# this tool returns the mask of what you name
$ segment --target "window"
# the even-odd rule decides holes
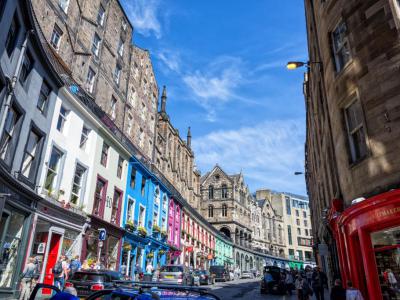
[[[49,100],[49,95],[50,97],[51,90],[48,84],[44,81],[43,80],[41,88],[37,105],[37,108],[42,112],[40,113],[44,114],[46,113]]]
[[[154,205],[156,205],[158,207],[160,203],[160,191],[158,187],[155,188],[154,199]]]
[[[307,220],[304,220],[304,226],[307,227],[308,225],[308,224]]]
[[[139,128],[139,134],[138,138],[139,146],[142,148],[144,144],[144,132],[142,128]]]
[[[130,135],[132,130],[133,124],[133,118],[131,114],[129,112],[128,116],[127,129],[127,134]]]
[[[116,117],[116,112],[117,100],[113,95],[110,103],[110,115],[112,119],[115,119]]]
[[[301,229],[299,228],[297,228],[297,234],[300,235],[301,235]]]
[[[136,96],[136,91],[134,87],[131,88],[131,93],[129,99],[130,104],[134,107],[135,106]]]
[[[111,222],[117,225],[119,225],[119,207],[122,196],[122,192],[116,189],[114,190],[112,206],[111,218]]]
[[[104,141],[103,143],[101,155],[101,159],[100,163],[105,167],[107,166],[108,155],[109,147]]]
[[[121,179],[122,177],[123,170],[124,160],[123,158],[119,156],[118,160],[117,173],[117,177]]]
[[[291,208],[290,197],[285,196],[286,205],[286,209],[287,215],[291,215]]]
[[[58,51],[60,47],[61,40],[63,33],[59,26],[56,24],[55,23],[53,30],[50,41],[50,43],[55,50]]]
[[[40,156],[42,136],[32,128],[29,134],[21,168],[21,173],[24,177],[28,178],[30,182],[34,182],[38,165],[38,160]]]
[[[105,10],[103,6],[101,5],[100,5],[97,17],[97,24],[101,26],[105,25],[104,24],[105,14]]]
[[[214,217],[213,216],[214,209],[212,205],[209,205],[208,208],[208,217],[210,218]]]
[[[52,191],[55,187],[55,178],[56,178],[59,171],[60,167],[61,160],[63,156],[63,153],[57,149],[58,148],[53,147],[48,164],[47,171],[44,188],[51,193]]]
[[[67,119],[67,115],[68,113],[65,107],[61,106],[57,123],[57,129],[59,132],[63,132],[64,126]]]
[[[144,121],[146,117],[146,107],[144,103],[142,101],[142,104],[141,117]]]
[[[13,104],[8,110],[4,126],[4,130],[1,137],[0,144],[0,158],[8,165],[10,165],[17,145],[17,139],[22,123],[22,115]]]
[[[100,48],[101,40],[101,39],[97,33],[95,33],[94,36],[91,50],[92,52],[95,56],[96,57],[98,57]]]
[[[222,198],[225,199],[228,197],[227,186],[228,185],[224,184],[222,185],[221,194]]]
[[[224,204],[222,206],[222,217],[227,217],[227,206],[228,205]]]
[[[161,221],[161,228],[162,230],[166,230],[166,219],[163,217]]]
[[[351,162],[356,162],[362,159],[367,155],[367,151],[365,131],[363,121],[361,103],[357,100],[345,109],[345,118],[350,151],[351,158]]]
[[[92,93],[93,92],[94,82],[95,77],[96,73],[94,72],[92,68],[89,67],[87,76],[86,81],[86,91],[90,93]]]
[[[17,40],[20,27],[18,20],[17,13],[15,13],[10,26],[6,39],[5,44],[5,48],[9,57],[12,53],[16,45]]]
[[[131,173],[130,183],[130,187],[133,189],[135,189],[136,181],[136,170],[132,168]]]
[[[143,197],[145,193],[146,179],[145,177],[142,177],[141,186],[141,194]]]
[[[290,258],[293,258],[294,256],[294,249],[290,249],[288,250]]]
[[[299,210],[296,210],[295,213],[296,213],[296,217],[299,217]]]
[[[140,204],[139,211],[139,226],[144,227],[145,225],[145,207],[141,205]]]
[[[299,227],[300,225],[300,220],[298,219],[296,219],[296,223]]]
[[[166,195],[164,195],[163,198],[163,210],[166,211],[167,210],[168,200]]]
[[[126,217],[127,221],[133,221],[134,217],[134,213],[135,203],[133,199],[129,197],[128,200],[127,211],[127,215]]]
[[[66,13],[67,13],[70,1],[71,0],[59,0],[59,5],[62,10]]]
[[[303,211],[303,217],[306,218],[307,218],[307,212],[305,211]]]
[[[347,35],[347,29],[346,24],[342,21],[334,30],[332,33],[332,41],[335,63],[337,73],[342,70],[346,64],[350,61],[351,57]]]
[[[308,236],[308,229],[305,229],[304,232],[305,232],[305,236]]]
[[[214,189],[212,185],[210,185],[208,191],[208,197],[209,199],[213,199],[214,197]]]
[[[124,50],[124,42],[121,38],[119,41],[118,48],[118,54],[121,58],[123,56]]]
[[[80,143],[80,147],[81,149],[85,149],[87,142],[89,137],[90,129],[89,129],[84,125],[83,124],[81,135]]]
[[[155,211],[153,215],[153,225],[158,225],[158,213]]]
[[[80,204],[80,200],[82,193],[82,189],[84,181],[85,174],[86,172],[86,168],[77,163],[75,169],[72,186],[71,193],[70,202],[74,204],[74,205],[78,205]]]
[[[33,67],[33,59],[29,53],[30,52],[26,51],[23,63],[21,67],[19,78],[20,83],[23,84],[25,83]]]
[[[118,64],[117,63],[114,73],[114,81],[118,86],[120,82],[120,78],[122,69],[120,65]]]
[[[292,239],[291,226],[289,225],[287,225],[288,235],[288,241],[289,245],[292,245],[293,241],[292,243]]]
[[[121,26],[123,31],[126,31],[127,27],[127,23],[125,19],[122,19],[122,23]]]
[[[102,204],[104,201],[105,196],[106,192],[106,182],[105,182],[99,178],[97,178],[96,186],[95,191],[94,201],[93,208],[93,214],[99,216],[102,214],[102,208],[103,210]]]

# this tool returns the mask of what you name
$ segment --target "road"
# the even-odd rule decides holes
[[[297,295],[287,296],[289,295],[266,295],[260,294],[259,284],[260,280],[258,279],[245,280],[241,279],[230,282],[219,282],[210,288],[210,292],[221,298],[223,300],[237,299],[260,300],[297,300]],[[329,299],[327,291],[325,298],[327,300]],[[315,296],[311,298],[315,300]]]

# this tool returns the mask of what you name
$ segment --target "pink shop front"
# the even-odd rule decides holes
[[[172,247],[168,254],[168,259],[169,263],[174,264],[178,264],[182,262],[180,262],[181,248],[181,220],[182,210],[180,205],[174,198],[170,198],[169,204],[168,217],[168,244]]]

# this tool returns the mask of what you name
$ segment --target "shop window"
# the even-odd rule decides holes
[[[336,68],[336,72],[340,72],[347,64],[351,60],[350,49],[348,38],[347,27],[344,21],[341,21],[331,34],[332,43],[334,56],[334,60]]]
[[[136,169],[132,168],[131,171],[130,185],[131,189],[135,189],[136,181]]]
[[[37,105],[37,107],[40,111],[41,113],[45,115],[46,114],[50,96],[51,92],[51,90],[48,84],[44,81],[43,80],[41,88]]]
[[[19,76],[19,80],[22,85],[24,85],[25,84],[27,79],[33,68],[34,62],[32,57],[28,50],[27,52],[26,50],[24,58],[21,68],[21,70]]]
[[[20,30],[20,22],[19,24],[17,13],[15,13],[12,20],[6,39],[5,44],[5,48],[8,55],[10,57],[14,50],[15,49],[18,37],[18,34]],[[1,1],[4,2],[6,1]]]
[[[122,192],[116,189],[114,190],[112,206],[111,221],[114,224],[119,225],[119,209],[120,203],[122,199]]]
[[[93,209],[93,214],[99,216],[103,215],[102,214],[103,207],[106,193],[106,182],[98,178],[97,181],[95,191]]]
[[[34,183],[36,178],[42,146],[44,138],[43,134],[41,133],[33,127],[30,131],[25,149],[21,170],[21,174],[26,178],[27,178],[29,182]]]
[[[345,114],[346,126],[349,144],[351,160],[352,163],[356,162],[366,157],[367,153],[366,137],[361,105],[359,100],[356,100],[350,105],[345,109]]]
[[[124,160],[120,155],[118,159],[117,173],[117,177],[121,179],[122,177],[123,170]]]
[[[101,155],[101,159],[100,163],[105,167],[107,167],[108,156],[109,152],[109,145],[107,145],[107,143],[103,141],[103,143]]]
[[[63,153],[55,147],[53,147],[48,164],[44,188],[51,194],[54,189],[55,189],[56,185],[56,179],[61,167],[61,161],[63,157]]]
[[[22,123],[22,114],[15,105],[12,105],[7,112],[7,116],[5,121],[4,130],[0,142],[0,159],[4,161],[8,165],[10,166],[16,149],[18,138]]]
[[[22,242],[25,220],[25,216],[15,211],[4,210],[2,213],[0,225],[0,288],[12,288],[14,282],[13,279],[16,280],[20,274],[16,268],[17,261],[23,254],[23,248],[21,242]]]
[[[86,168],[85,168],[79,164],[76,164],[75,170],[72,187],[71,194],[70,202],[76,205],[79,205],[81,201],[80,200],[83,193],[83,187],[85,179],[86,172]]]

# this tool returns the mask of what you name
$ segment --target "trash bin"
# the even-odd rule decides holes
[[[150,273],[149,275],[149,273],[145,273],[143,277],[143,281],[146,282],[152,282],[152,278],[154,276]]]

